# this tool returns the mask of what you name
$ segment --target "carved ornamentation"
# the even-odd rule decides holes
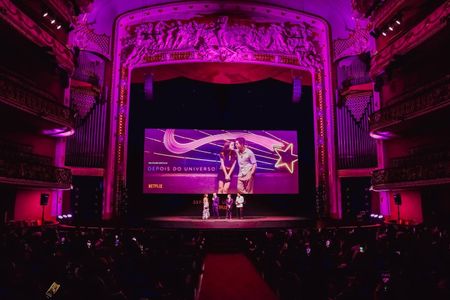
[[[73,111],[69,108],[56,102],[54,98],[45,92],[33,87],[32,83],[27,81],[22,78],[17,77],[1,69],[0,70],[0,102],[2,102],[17,108],[39,116],[45,119],[70,128],[74,128],[74,122]]]
[[[450,182],[450,161],[444,161],[437,163],[411,166],[407,167],[399,168],[382,169],[373,171],[372,176],[372,184],[375,190],[385,188],[390,188],[414,186],[416,187],[421,185],[440,184]]]
[[[190,53],[187,58],[205,61],[238,62],[255,60],[255,54],[262,54],[273,55],[275,62],[280,60],[281,55],[297,57],[298,65],[308,70],[316,70],[321,68],[323,64],[318,42],[311,26],[305,22],[298,24],[286,23],[261,23],[243,24],[225,16],[214,19],[193,19],[182,21],[163,21],[144,23],[128,27],[128,36],[121,40],[122,48],[121,56],[126,66],[133,66],[141,64],[159,53],[176,52]],[[163,54],[162,60],[170,60],[174,58]]]
[[[16,184],[28,186],[55,188],[66,189],[70,188],[72,180],[71,169],[59,168],[51,165],[51,158],[37,155],[28,152],[30,147],[23,145],[15,145],[5,141],[0,141],[0,182],[5,183]]]
[[[333,110],[330,51],[328,26],[324,20],[301,12],[260,4],[253,4],[226,2],[201,1],[176,3],[144,8],[124,14],[116,20],[114,43],[112,85],[112,99],[111,120],[110,141],[107,165],[115,167],[106,171],[106,185],[110,187],[106,191],[104,216],[110,216],[117,213],[117,200],[120,196],[120,186],[126,179],[126,166],[127,132],[130,74],[133,69],[141,67],[164,64],[202,62],[222,62],[266,64],[310,71],[313,77],[314,116],[316,125],[316,184],[325,187],[324,199],[329,199],[330,203],[323,203],[333,215],[340,208],[336,201],[334,175],[335,171]],[[277,21],[267,22],[269,18]],[[220,16],[219,11],[225,12]]]
[[[362,53],[370,51],[370,46],[369,41],[370,37],[369,33],[368,26],[364,26],[357,22],[355,28],[347,38],[343,39],[336,39],[334,42],[334,62],[344,57],[358,55]]]
[[[369,121],[371,132],[375,132],[378,130],[382,130],[406,119],[412,118],[416,115],[420,115],[450,105],[450,75],[448,75],[443,78],[400,96],[398,99],[395,99],[395,103],[389,106],[383,108],[377,111],[370,116]]]
[[[74,31],[70,35],[70,43],[69,41],[71,47],[77,47],[81,50],[84,50],[99,54],[105,58],[110,59],[110,43],[111,37],[105,34],[97,34],[92,27],[92,23],[88,23],[85,15],[81,15],[83,16],[78,17],[76,22]]]

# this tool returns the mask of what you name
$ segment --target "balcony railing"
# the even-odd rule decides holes
[[[372,184],[374,189],[377,190],[410,187],[415,187],[438,184],[446,183],[450,182],[450,161],[444,161],[423,165],[416,165],[407,167],[383,169],[373,171],[372,176]]]
[[[0,102],[41,117],[47,120],[58,124],[68,128],[73,130],[75,121],[73,111],[69,108],[56,102],[51,96],[35,87],[27,80],[0,68]]]
[[[72,177],[70,169],[56,167],[51,165],[52,158],[34,154],[29,152],[30,146],[8,144],[4,141],[0,141],[0,182],[18,185],[37,187],[39,187],[66,189],[70,188]]]
[[[405,167],[415,165],[423,165],[432,163],[436,163],[444,161],[450,161],[450,149],[439,151],[440,152],[431,151],[428,153],[411,155],[406,157],[401,157],[392,159],[391,162],[392,167],[397,168]]]
[[[375,112],[370,116],[369,123],[371,132],[376,132],[381,130],[386,131],[385,129],[400,122],[417,117],[442,108],[450,105],[450,75],[448,75],[443,78],[399,97],[394,104],[381,109]]]

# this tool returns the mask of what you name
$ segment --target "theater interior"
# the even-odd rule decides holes
[[[129,0],[0,0],[0,192],[0,299],[160,299],[164,300],[305,299],[343,300],[364,299],[450,299],[450,31],[450,0],[269,0],[247,1],[204,0],[198,1]]]

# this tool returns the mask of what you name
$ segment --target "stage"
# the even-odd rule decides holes
[[[240,219],[235,218],[231,219],[220,218],[220,219],[211,218],[207,220],[203,220],[200,216],[167,216],[165,217],[158,217],[146,218],[146,223],[152,227],[157,228],[169,228],[174,229],[178,228],[183,229],[244,229],[267,228],[292,228],[305,226],[309,225],[313,222],[312,219],[304,217],[284,216],[251,216]]]

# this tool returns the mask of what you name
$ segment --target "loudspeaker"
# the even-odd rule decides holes
[[[292,102],[295,103],[299,103],[301,99],[302,89],[302,82],[300,78],[298,77],[294,77],[293,80],[293,89]]]
[[[46,206],[48,204],[49,194],[42,193],[40,196],[40,205],[42,206]]]
[[[397,193],[395,194],[394,195],[394,201],[396,205],[401,205],[402,203],[401,194]]]
[[[154,99],[154,94],[153,85],[154,79],[153,74],[146,74],[144,77],[144,99],[147,101],[153,101]]]

